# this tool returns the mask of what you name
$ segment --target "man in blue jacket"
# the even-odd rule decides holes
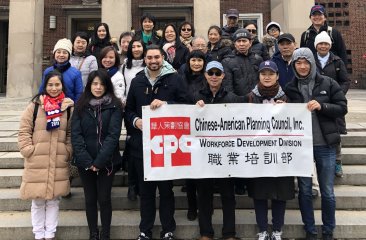
[[[168,62],[164,61],[164,53],[157,45],[150,45],[145,52],[144,60],[146,64],[146,68],[142,71],[132,80],[126,103],[126,124],[130,125],[131,129],[129,142],[130,150],[130,156],[134,159],[137,169],[139,185],[140,201],[140,213],[141,219],[139,227],[140,229],[140,234],[137,239],[142,240],[152,239],[152,229],[154,224],[156,212],[155,197],[156,199],[156,188],[159,188],[160,199],[159,208],[160,221],[162,225],[162,230],[159,237],[163,240],[174,240],[173,233],[176,227],[174,216],[175,206],[174,194],[172,190],[173,184],[171,180],[161,181],[144,181],[143,164],[142,117],[142,106],[150,105],[151,110],[157,109],[165,104],[172,103],[183,103],[187,101],[186,92],[187,92],[185,83],[172,66]]]
[[[291,60],[294,52],[296,48],[296,44],[295,39],[292,34],[288,33],[283,33],[285,34],[280,35],[278,39],[278,42],[279,52],[275,53],[272,58],[272,61],[276,63],[278,67],[279,75],[279,81],[278,79],[280,86],[284,89],[286,85],[286,84],[294,78],[294,74],[293,70],[291,66]]]

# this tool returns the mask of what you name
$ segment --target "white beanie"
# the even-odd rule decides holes
[[[68,51],[68,52],[71,57],[72,49],[72,44],[70,40],[66,38],[65,38],[58,40],[55,46],[54,45],[53,54],[55,53],[57,49],[63,49],[67,51]]]
[[[323,31],[316,36],[314,44],[315,48],[316,48],[319,43],[326,43],[330,44],[331,47],[332,43],[332,42],[330,37],[326,31]]]
[[[280,33],[281,31],[281,27],[279,23],[273,21],[269,23],[268,23],[266,27],[266,32],[268,33],[269,28],[272,26],[274,26],[279,29]]]

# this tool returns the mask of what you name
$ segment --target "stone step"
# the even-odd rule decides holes
[[[366,148],[343,148],[342,151],[342,161],[343,165],[366,165]],[[0,169],[19,169],[23,168],[24,162],[23,158],[19,152],[0,152]]]
[[[343,170],[344,176],[341,178],[335,178],[335,185],[347,185],[366,186],[366,165],[344,165]],[[21,183],[21,178],[23,169],[0,169],[0,186],[3,188],[18,188]],[[116,173],[116,175],[112,186],[126,186],[128,179],[127,173],[123,172],[124,171],[120,171]],[[75,178],[72,183],[72,186],[76,187],[80,187],[81,183],[80,178]],[[175,180],[174,183],[176,185],[182,185],[185,181],[181,179],[179,180]]]
[[[366,210],[366,186],[350,186],[341,185],[335,186],[335,190],[337,210]],[[22,211],[30,209],[30,201],[21,200],[19,197],[20,196],[19,189],[0,189],[0,211]],[[129,201],[127,198],[127,187],[114,187],[112,190],[112,205],[114,210],[135,210],[139,209],[139,201]],[[83,188],[71,188],[72,197],[68,199],[62,199],[60,206],[61,210],[85,210]],[[181,186],[177,186],[173,189],[175,196],[175,203],[176,209],[188,209],[186,194],[187,193],[181,192]],[[236,209],[253,209],[253,200],[246,195],[236,195]],[[287,202],[287,209],[298,209],[298,202],[296,198]],[[214,194],[214,208],[221,208],[220,194]],[[321,198],[319,197],[314,200],[314,209],[320,209],[321,205]],[[158,204],[158,198],[157,200],[157,206]]]
[[[15,235],[17,240],[29,239],[33,239],[30,212],[0,212],[0,234],[2,240],[7,240],[14,239]],[[366,235],[366,211],[336,211],[336,218],[337,226],[334,232],[334,237],[338,239],[364,239]],[[65,239],[69,240],[76,239],[88,239],[89,232],[84,211],[60,211],[59,222],[56,237],[59,240]],[[138,224],[139,226],[140,216],[138,211],[113,211],[111,230],[111,239],[135,239],[139,233]],[[244,239],[256,239],[257,228],[255,222],[255,215],[253,210],[236,210],[236,225],[237,237]],[[197,220],[191,222],[186,219],[186,212],[178,210],[174,213],[177,224],[175,235],[176,239],[197,239],[199,236],[199,229]],[[300,239],[305,237],[299,210],[286,210],[285,223],[282,238]],[[222,219],[222,210],[215,210],[213,216],[213,227],[217,237],[221,237]],[[153,238],[158,240],[161,226],[157,212],[156,225],[153,230]],[[315,211],[316,224],[320,233],[321,215],[320,211]],[[269,220],[271,218],[269,213]]]
[[[17,137],[11,137],[5,136],[7,137],[0,137],[0,152],[18,152],[19,150],[17,143],[18,142]],[[125,134],[123,134],[122,136],[121,134],[119,145],[121,150],[123,150],[125,145]]]
[[[362,131],[364,132],[348,132],[348,134],[346,135],[341,135],[342,139],[342,147],[346,148],[347,147],[366,147],[366,132]]]

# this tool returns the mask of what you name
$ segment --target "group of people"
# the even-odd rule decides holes
[[[57,225],[60,197],[70,193],[70,162],[77,167],[77,173],[81,178],[84,190],[86,214],[91,240],[110,239],[110,229],[112,214],[111,192],[114,175],[122,166],[123,161],[128,161],[128,197],[131,201],[140,200],[140,233],[137,239],[144,240],[152,239],[152,231],[156,215],[156,189],[159,188],[159,215],[162,228],[159,237],[164,240],[173,240],[176,227],[174,216],[175,204],[172,180],[158,181],[144,181],[142,128],[142,106],[148,105],[154,110],[166,104],[194,104],[202,108],[206,104],[239,103],[265,104],[306,103],[312,117],[314,159],[317,173],[322,201],[322,239],[332,239],[335,226],[335,214],[334,177],[341,170],[340,153],[340,133],[346,134],[344,116],[347,112],[347,102],[345,95],[349,87],[345,63],[345,46],[340,33],[326,24],[326,13],[323,6],[317,4],[311,8],[309,17],[313,24],[302,34],[300,48],[296,48],[295,38],[289,33],[282,33],[280,25],[273,21],[266,26],[267,33],[261,44],[257,36],[257,25],[253,22],[246,23],[244,29],[238,26],[239,10],[229,9],[226,15],[228,24],[224,27],[212,26],[208,29],[207,37],[195,36],[193,23],[185,22],[178,27],[173,24],[167,24],[160,35],[155,31],[156,20],[150,15],[141,16],[141,29],[135,32],[123,32],[119,39],[120,48],[111,42],[108,24],[100,23],[91,38],[84,32],[75,33],[72,40],[60,39],[53,49],[53,65],[45,70],[39,91],[23,113],[20,124],[18,144],[25,161],[21,189],[21,199],[32,199],[31,215],[35,239],[54,239]],[[187,219],[193,221],[198,217],[201,240],[209,240],[215,237],[212,224],[213,206],[213,193],[218,190],[221,197],[223,216],[222,239],[236,239],[235,220],[235,194],[243,183],[238,179],[218,178],[214,179],[187,179],[186,184],[188,207]],[[253,201],[259,231],[257,235],[259,240],[281,240],[287,200],[295,198],[294,177],[290,177],[253,178],[246,181],[249,196]],[[299,204],[307,240],[317,239],[313,208],[312,177],[298,177]],[[119,141],[123,120],[127,131],[125,150],[122,157],[119,150]],[[272,216],[272,232],[268,233],[268,200],[271,200]],[[98,204],[100,209],[101,231],[98,227]]]

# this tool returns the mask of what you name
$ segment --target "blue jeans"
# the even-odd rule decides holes
[[[331,234],[335,227],[335,212],[336,204],[334,192],[335,161],[336,157],[336,151],[335,147],[325,146],[314,146],[314,157],[318,176],[318,180],[321,194],[321,199],[322,221],[323,222],[322,231],[325,234]],[[298,177],[299,193],[298,199],[305,231],[311,233],[316,234],[317,230],[315,226],[312,192],[312,177]]]

